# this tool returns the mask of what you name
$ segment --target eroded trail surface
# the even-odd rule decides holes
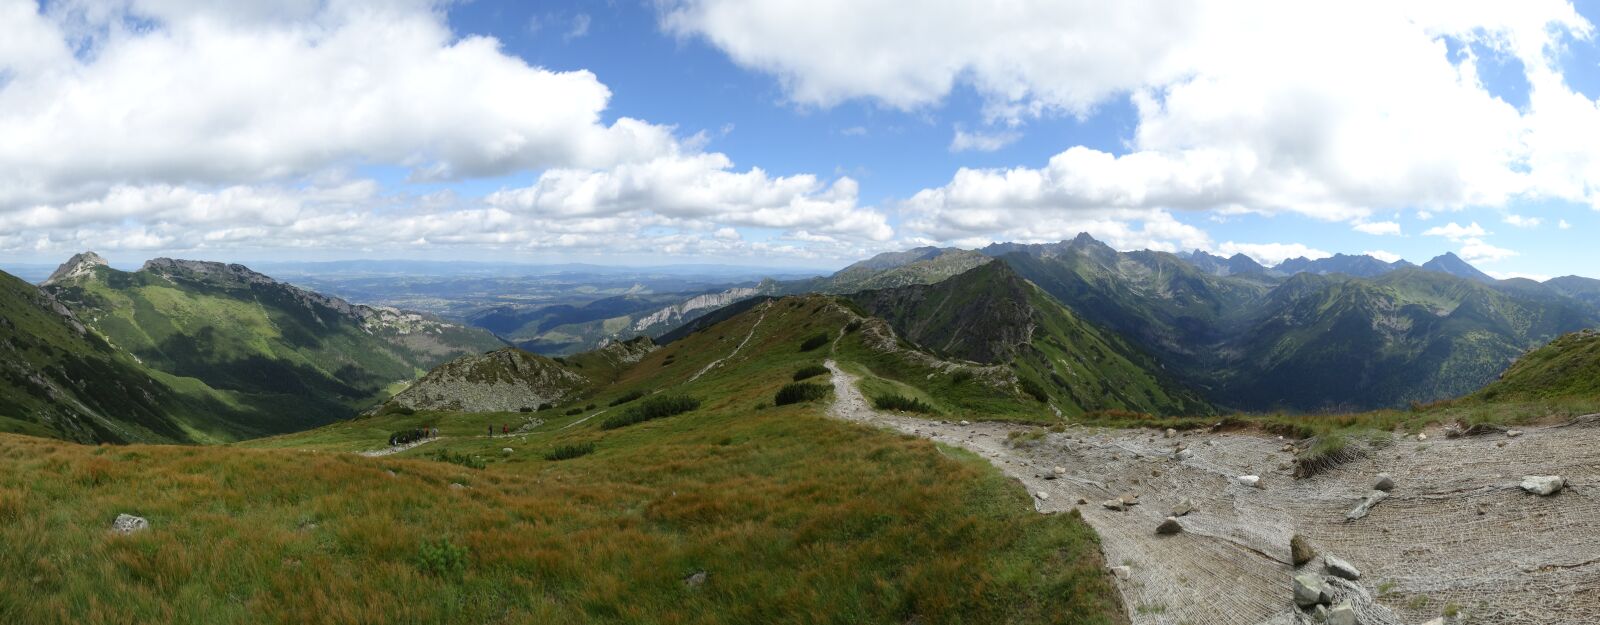
[[[874,411],[856,387],[854,378],[829,360],[836,393],[832,416],[898,430],[974,451],[1026,485],[1041,513],[1078,509],[1100,535],[1106,560],[1116,573],[1130,619],[1137,624],[1225,625],[1314,622],[1292,602],[1295,574],[1316,573],[1340,602],[1351,601],[1362,624],[1421,624],[1448,613],[1460,616],[1445,623],[1528,624],[1600,623],[1600,510],[1590,486],[1600,478],[1600,429],[1593,417],[1562,426],[1525,428],[1519,437],[1500,433],[1464,437],[1393,438],[1365,455],[1310,478],[1295,479],[1285,441],[1260,433],[1192,432],[1170,436],[1151,431],[1074,427],[1017,445],[1007,440],[1012,431],[1040,429],[993,423],[960,425]],[[1322,556],[1297,570],[1291,563],[1290,539],[1303,534],[1319,554],[1336,556],[1360,569],[1360,580],[1350,582],[1324,574]],[[1346,514],[1369,495],[1378,472],[1393,476],[1394,490],[1363,518],[1347,521]],[[1570,486],[1556,496],[1538,497],[1517,487],[1523,475],[1561,475]],[[1194,510],[1180,517],[1182,533],[1158,536],[1154,529],[1186,499]],[[1128,494],[1139,503],[1116,511],[1105,505]],[[1237,477],[1259,475],[1259,487],[1244,486]]]

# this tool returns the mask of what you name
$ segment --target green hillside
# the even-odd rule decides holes
[[[124,272],[94,263],[57,272],[66,276],[45,287],[108,343],[137,357],[146,366],[173,376],[195,379],[226,394],[234,406],[227,417],[251,424],[256,432],[286,432],[320,425],[350,415],[387,397],[399,383],[411,381],[432,367],[462,355],[494,349],[505,345],[487,332],[412,313],[354,305],[283,284],[238,265],[156,259],[137,272]]]
[[[1530,401],[1572,398],[1600,399],[1600,332],[1585,330],[1565,335],[1547,345],[1524,354],[1495,381],[1475,394],[1472,398],[1487,401]]]
[[[227,419],[233,411],[226,397],[191,379],[181,379],[151,371],[86,328],[71,312],[36,287],[0,271],[0,430],[83,442],[196,441],[229,440],[243,433],[257,432],[249,421]]]
[[[1074,415],[1103,410],[1127,410],[1157,414],[1208,414],[1212,410],[1199,396],[1159,372],[1159,363],[1114,335],[1089,324],[1020,277],[1004,263],[989,263],[938,283],[862,292],[849,297],[868,314],[886,319],[898,335],[940,357],[1010,367],[1021,397],[1034,401],[1041,412]]]
[[[1400,267],[1370,278],[1300,273],[1283,280],[1210,274],[1175,256],[1158,252],[1121,253],[1084,236],[1061,244],[1026,246],[1006,244],[987,250],[1089,322],[1117,333],[1158,359],[1177,380],[1221,407],[1242,410],[1338,411],[1401,406],[1465,395],[1487,384],[1518,355],[1561,334],[1597,324],[1595,309],[1552,288],[1510,281],[1489,283],[1414,267]]]

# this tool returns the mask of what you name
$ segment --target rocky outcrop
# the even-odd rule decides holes
[[[541,405],[558,403],[572,396],[592,382],[586,377],[569,370],[554,360],[514,348],[507,348],[480,355],[466,356],[440,366],[391,399],[389,404],[416,410],[443,410],[467,412],[512,412],[538,409]]]
[[[69,260],[58,267],[41,285],[46,286],[92,273],[96,267],[109,266],[108,262],[93,251],[88,251],[72,256]]]
[[[692,297],[679,304],[669,306],[637,320],[634,324],[632,330],[638,333],[659,331],[677,326],[698,316],[724,307],[739,301],[766,294],[771,294],[776,291],[775,284],[764,282],[756,287],[738,287],[715,293],[708,293]]]

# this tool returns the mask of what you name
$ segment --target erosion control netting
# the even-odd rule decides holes
[[[944,424],[871,411],[842,372],[836,372],[836,416],[890,427],[972,449],[1047,498],[1034,500],[1043,512],[1078,509],[1099,534],[1108,565],[1116,568],[1130,618],[1137,624],[1225,625],[1314,622],[1292,602],[1294,575],[1314,572],[1327,583],[1335,604],[1350,601],[1363,625],[1422,623],[1445,614],[1457,614],[1456,623],[1528,625],[1600,623],[1600,513],[1590,488],[1600,471],[1600,425],[1588,418],[1563,427],[1527,428],[1521,437],[1497,433],[1449,439],[1438,435],[1424,441],[1399,437],[1304,479],[1295,479],[1293,456],[1276,437],[1250,433],[1184,433],[1171,438],[1150,431],[1073,428],[1015,448],[1006,435],[1017,426]],[[1350,583],[1325,574],[1321,556],[1299,568],[1292,566],[1289,545],[1294,534],[1304,535],[1317,552],[1347,561],[1363,573]],[[1348,522],[1345,515],[1367,496],[1378,472],[1391,474],[1396,488],[1364,518]],[[1517,487],[1524,475],[1562,475],[1570,485],[1559,494],[1540,498]],[[1195,509],[1180,519],[1184,532],[1160,537],[1153,530],[1184,499]],[[1120,511],[1105,508],[1102,503],[1132,493],[1139,502]],[[1260,476],[1260,488],[1243,486],[1237,476]],[[1192,452],[1186,460],[1173,458],[1179,443]]]

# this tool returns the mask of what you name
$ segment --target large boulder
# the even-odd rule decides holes
[[[1361,576],[1361,572],[1348,562],[1330,555],[1324,555],[1324,566],[1327,573],[1336,577],[1348,580],[1358,580]]]
[[[113,522],[112,530],[117,533],[127,535],[143,531],[149,528],[149,523],[145,518],[127,514],[119,514]]]
[[[1378,490],[1374,490],[1359,504],[1347,513],[1347,521],[1353,521],[1363,518],[1369,514],[1372,508],[1389,496],[1389,492]]]
[[[1317,605],[1327,603],[1332,599],[1326,584],[1319,575],[1311,573],[1294,576],[1294,600],[1297,606],[1304,608],[1310,608]]]
[[[1347,601],[1331,608],[1328,612],[1327,619],[1328,625],[1360,625],[1355,611],[1352,605]]]
[[[1161,523],[1156,527],[1156,533],[1160,535],[1171,535],[1180,533],[1184,530],[1176,517],[1169,516]]]
[[[1565,485],[1564,478],[1557,476],[1525,476],[1520,483],[1521,489],[1529,493],[1544,496],[1552,495],[1561,491]]]
[[[1388,492],[1393,490],[1394,484],[1392,477],[1386,473],[1379,473],[1376,477],[1375,482],[1372,488],[1374,490]]]

